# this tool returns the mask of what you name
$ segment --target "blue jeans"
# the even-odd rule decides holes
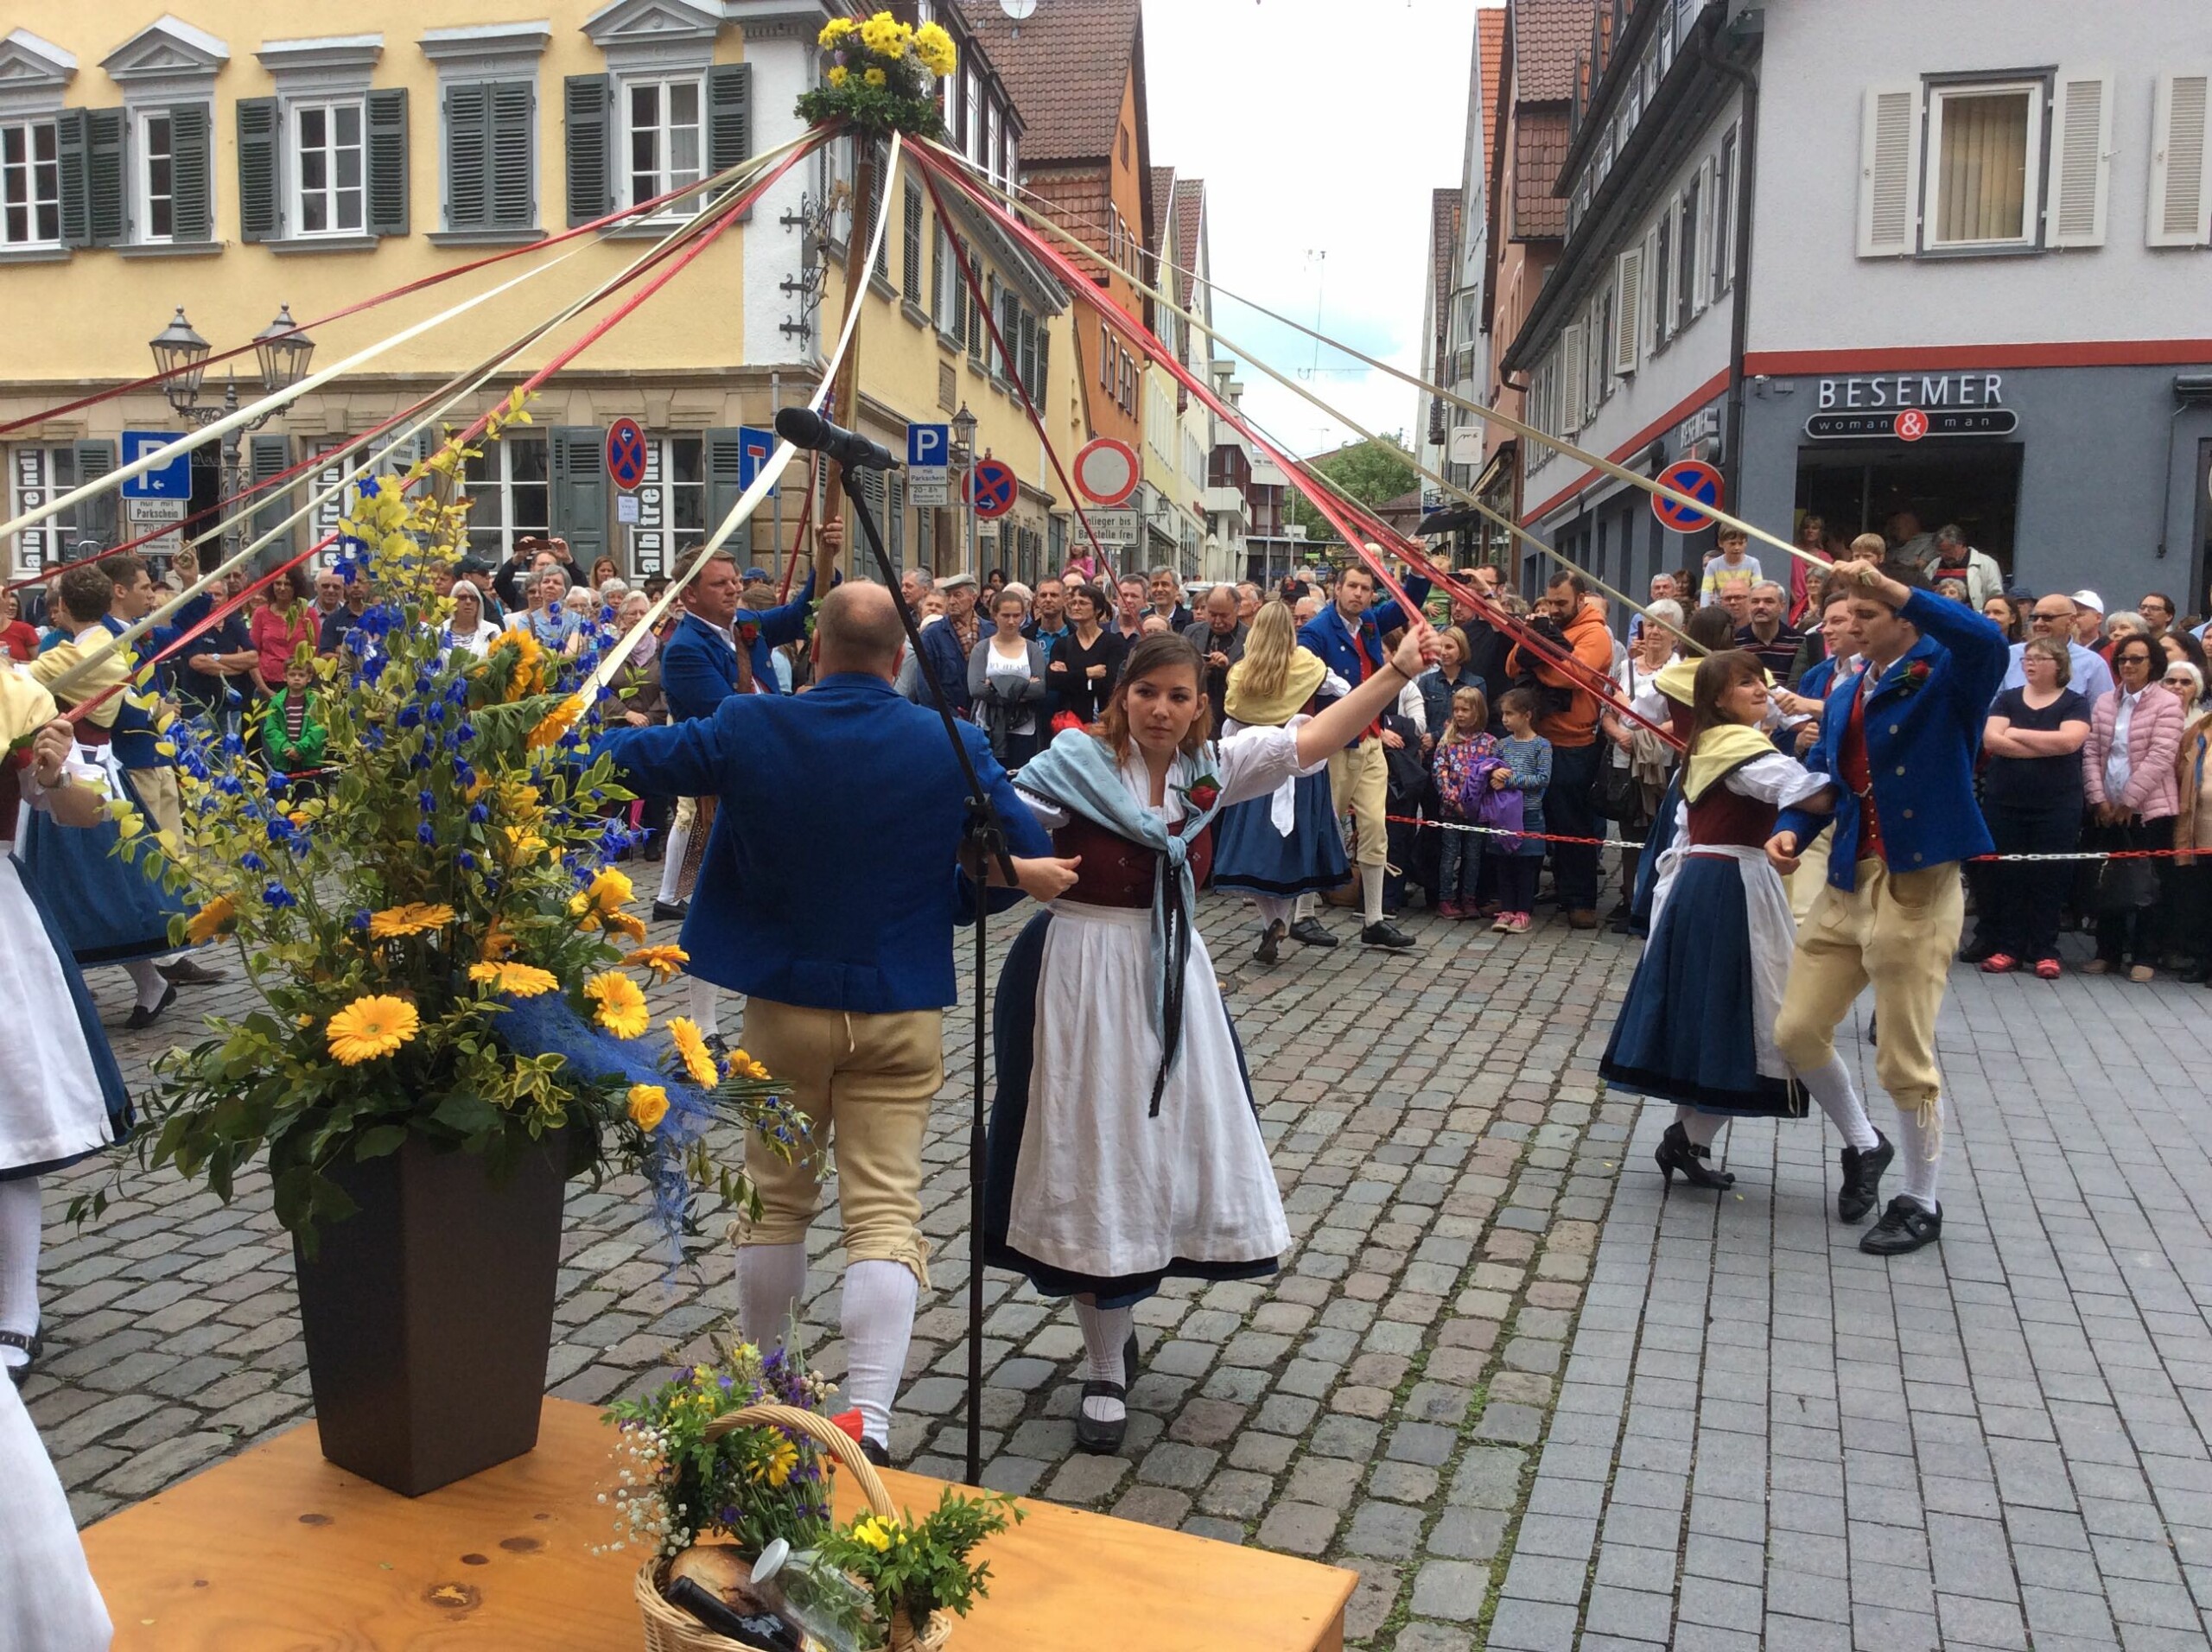
[[[1544,797],[1545,829],[1553,835],[1597,837],[1602,823],[1589,804],[1589,792],[1605,749],[1596,742],[1578,747],[1554,744],[1550,785]],[[1555,891],[1562,911],[1593,910],[1597,905],[1599,852],[1597,845],[1554,842],[1548,845],[1554,869]]]
[[[1484,838],[1481,834],[1456,829],[1463,823],[1447,819],[1441,823],[1441,842],[1438,893],[1439,901],[1458,901],[1469,905],[1476,904],[1478,884],[1483,860]]]

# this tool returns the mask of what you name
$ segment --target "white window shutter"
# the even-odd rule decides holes
[[[1639,245],[1622,251],[1615,257],[1615,288],[1614,335],[1611,344],[1611,372],[1621,375],[1634,374],[1637,366],[1643,302],[1643,249]]]
[[[2163,73],[2157,79],[2146,243],[2153,246],[2191,246],[2207,244],[2208,237],[2208,195],[2212,195],[2212,182],[2208,181],[2208,92],[2212,92],[2212,74],[2202,71]]]
[[[1920,87],[1916,86],[1869,86],[1865,94],[1862,128],[1862,160],[1858,228],[1858,256],[1865,257],[1907,256],[1913,251],[1918,205],[1921,138]]]
[[[1715,198],[1715,165],[1710,156],[1701,163],[1698,175],[1699,219],[1696,228],[1692,284],[1694,312],[1702,314],[1713,296],[1709,283],[1713,237],[1717,231],[1719,204]]]
[[[1562,414],[1559,423],[1563,433],[1571,435],[1579,431],[1583,425],[1582,385],[1585,369],[1584,359],[1585,328],[1580,324],[1572,324],[1563,328],[1560,350]]]
[[[2113,82],[2110,74],[2063,72],[2056,80],[2052,116],[2051,172],[2045,245],[2054,248],[2100,246],[2105,240],[2112,124]]]
[[[1658,241],[1656,224],[1646,234],[1641,251],[1642,277],[1638,296],[1637,329],[1645,356],[1656,354],[1661,340],[1661,330],[1654,295],[1654,283],[1657,276]]]

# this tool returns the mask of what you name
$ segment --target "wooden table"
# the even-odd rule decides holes
[[[613,1477],[608,1433],[593,1407],[548,1399],[536,1452],[411,1502],[324,1463],[312,1424],[298,1427],[92,1526],[82,1536],[116,1627],[115,1652],[640,1652],[644,1631],[631,1593],[637,1554],[591,1552],[613,1539],[613,1520],[595,1496]],[[1338,1652],[1354,1573],[1032,1501],[1027,1520],[988,1545],[992,1592],[955,1630],[953,1652],[1142,1648],[1147,1652]],[[918,1514],[936,1505],[939,1482],[887,1471],[893,1500]]]

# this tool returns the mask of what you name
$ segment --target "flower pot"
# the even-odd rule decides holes
[[[319,1224],[320,1252],[312,1259],[295,1242],[299,1299],[314,1402],[325,1458],[403,1496],[416,1496],[531,1451],[537,1442],[556,1295],[568,1146],[564,1135],[534,1144],[508,1174],[494,1178],[480,1155],[439,1152],[412,1138],[390,1156],[334,1166],[329,1172],[361,1208],[351,1217]]]

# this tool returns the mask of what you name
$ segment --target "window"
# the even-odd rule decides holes
[[[363,110],[359,100],[294,104],[290,109],[294,163],[290,229],[297,236],[360,233],[365,229],[364,192]]]
[[[138,188],[135,221],[138,229],[137,240],[142,243],[167,243],[174,238],[175,228],[175,194],[174,125],[168,110],[143,111],[138,119],[138,164],[136,174]]]
[[[79,466],[78,448],[66,444],[48,447],[24,445],[10,449],[10,514],[17,516],[100,473],[97,469]],[[18,576],[36,573],[48,556],[67,556],[80,538],[92,532],[95,525],[86,518],[101,504],[98,499],[85,500],[16,535],[10,546],[12,571]]]
[[[702,83],[697,76],[626,80],[624,84],[621,103],[624,118],[623,149],[627,190],[623,204],[632,206],[695,183],[702,176]],[[699,200],[695,195],[663,210],[674,216],[696,213]]]
[[[2037,82],[1934,87],[1929,110],[1923,245],[1930,250],[2033,245],[2037,238],[2043,85]]]
[[[970,160],[981,163],[980,151],[982,121],[982,86],[978,74],[971,68],[966,72],[966,81],[964,134],[959,134],[963,151]]]
[[[0,124],[0,246],[22,247],[59,245],[60,236],[60,192],[56,122],[49,119]]]
[[[902,245],[902,295],[906,302],[918,308],[923,299],[921,264],[924,231],[924,219],[921,188],[911,181],[905,186]]]
[[[936,233],[936,251],[932,259],[934,318],[936,327],[944,338],[957,346],[965,342],[965,288],[958,251],[950,236],[939,225]]]
[[[1710,238],[1707,289],[1713,302],[1730,289],[1732,274],[1735,207],[1734,196],[1738,133],[1733,128],[1722,139],[1713,176],[1713,225]]]
[[[461,491],[469,504],[468,537],[471,551],[497,562],[512,556],[516,538],[525,534],[544,535],[550,532],[550,480],[547,443],[544,436],[511,429],[501,441],[484,444],[482,453],[466,460]]]
[[[995,101],[987,107],[985,148],[982,163],[987,175],[994,183],[1001,181],[1003,173],[1001,133],[1001,111]]]
[[[1010,289],[1001,287],[997,296],[1000,334],[1004,346],[1003,353],[999,353],[996,370],[1001,377],[1010,380],[1020,376],[1020,344],[1022,310],[1018,295]]]
[[[970,362],[980,369],[986,366],[989,330],[976,295],[963,279],[962,297],[965,313],[964,322]],[[963,243],[963,251],[969,261],[968,267],[979,284],[993,280],[975,259],[974,250]]]

